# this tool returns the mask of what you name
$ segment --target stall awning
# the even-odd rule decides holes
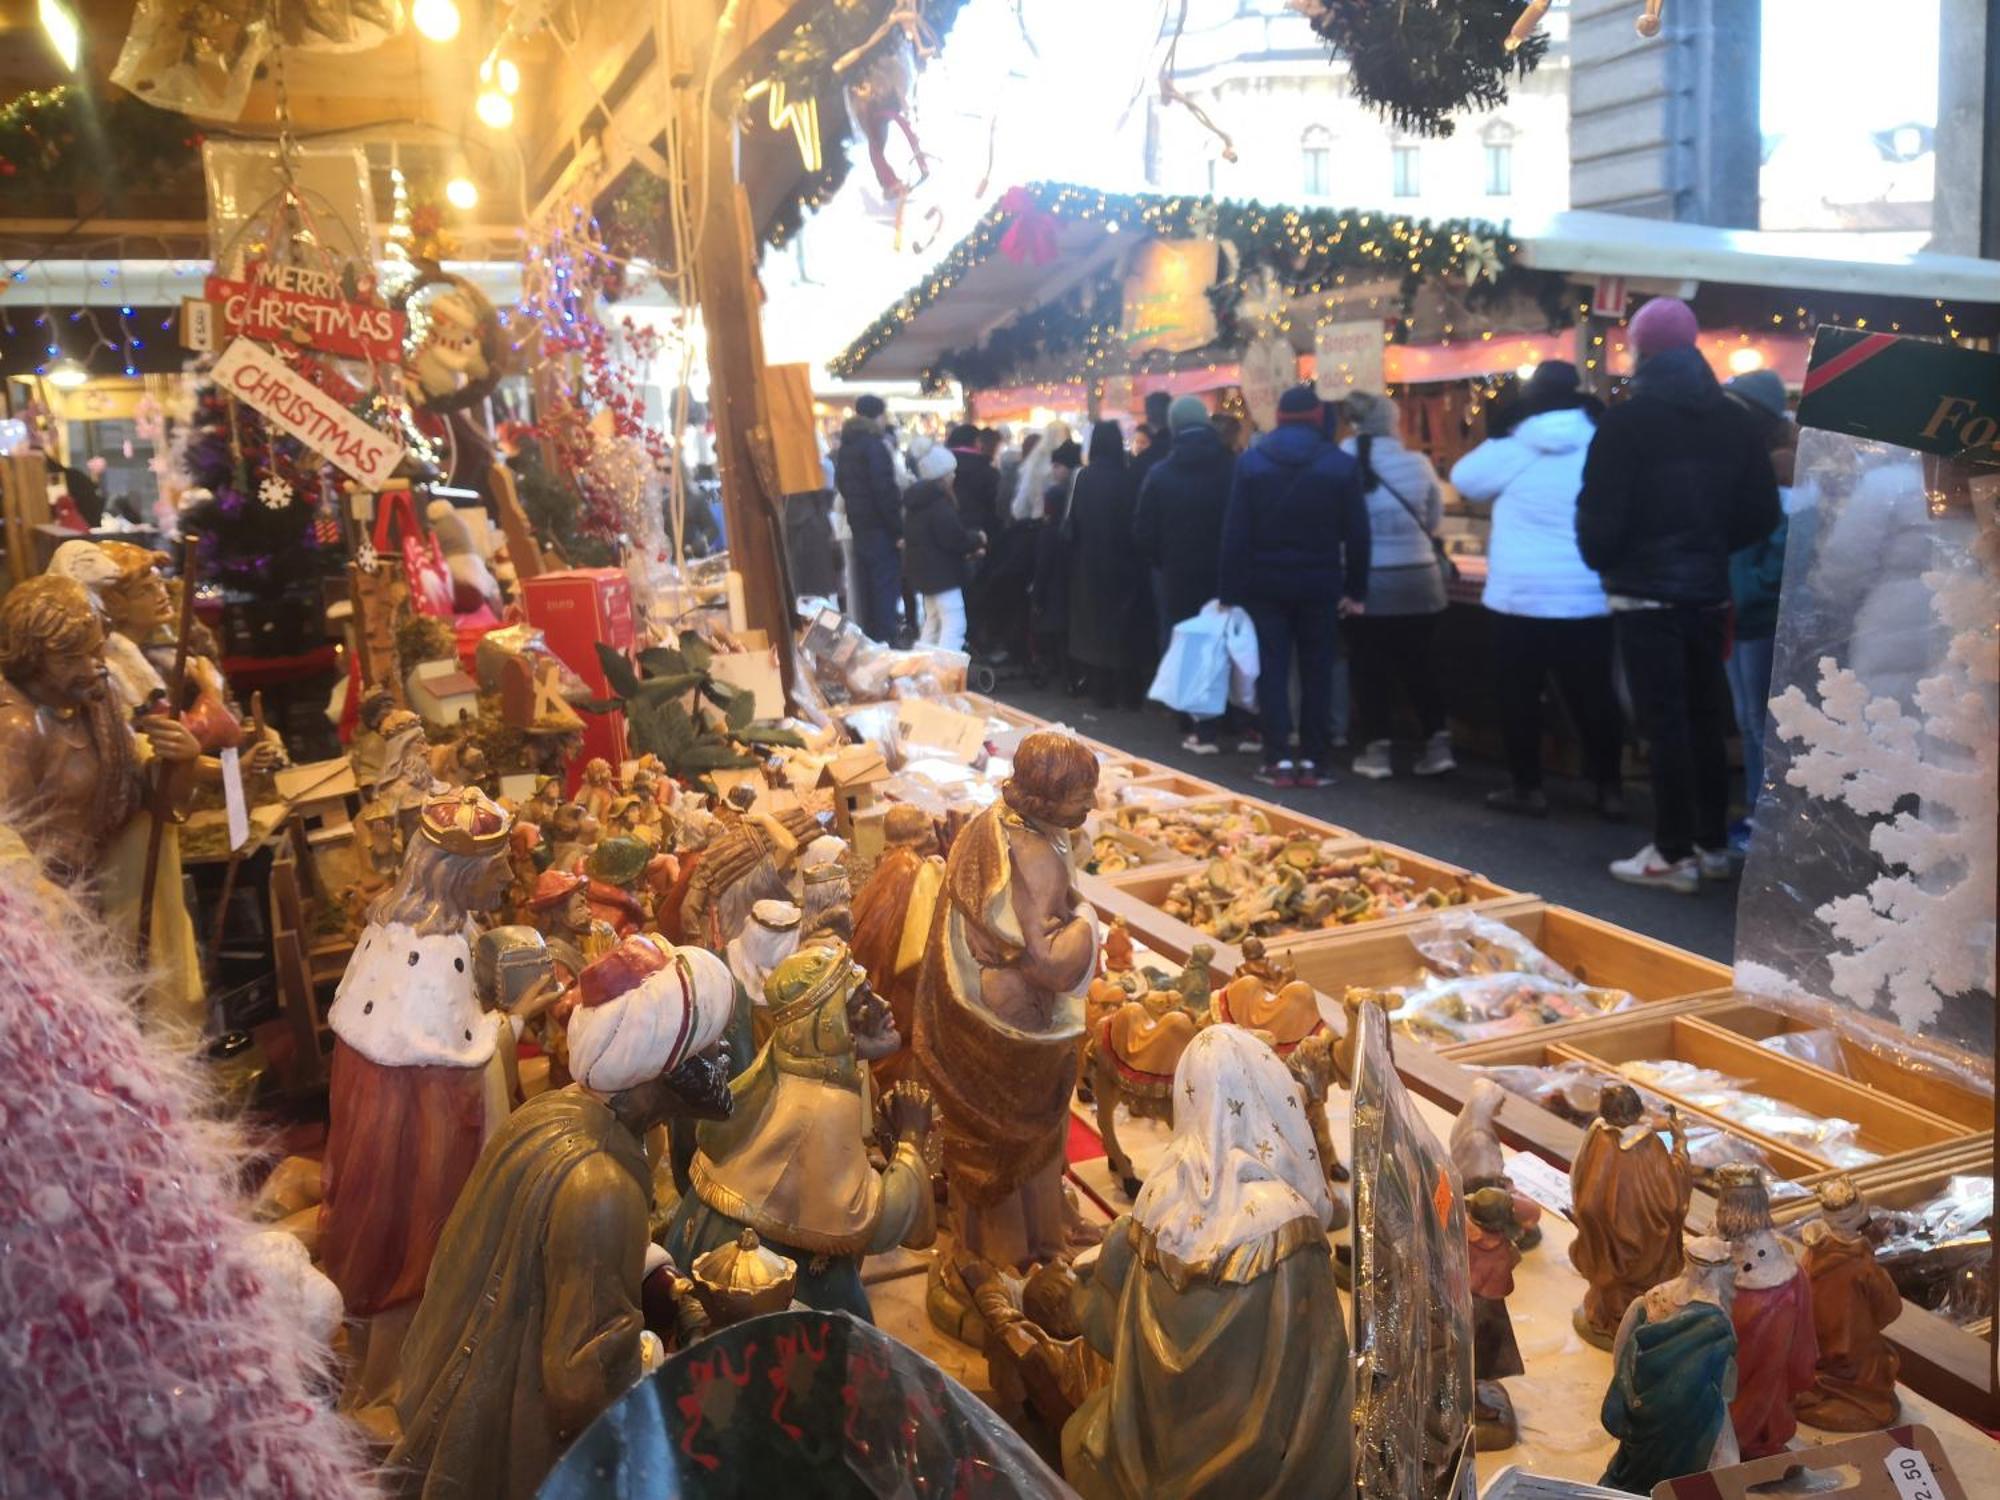
[[[1579,278],[1618,276],[1649,283],[1691,281],[1780,289],[1796,293],[1832,293],[1911,300],[2000,304],[2000,261],[1930,253],[1922,248],[1929,236],[1921,233],[1775,232],[1712,227],[1573,209],[1509,227],[1521,243],[1522,264]]]

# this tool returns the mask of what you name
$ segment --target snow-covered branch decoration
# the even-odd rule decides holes
[[[1937,671],[1916,684],[1913,714],[1896,698],[1872,696],[1864,680],[1829,656],[1819,659],[1818,704],[1792,686],[1770,704],[1777,733],[1801,747],[1787,774],[1788,782],[1827,803],[1839,803],[1872,820],[1868,844],[1885,867],[1862,891],[1838,896],[1814,912],[1845,950],[1828,955],[1834,992],[1867,1010],[1878,1007],[1886,990],[1890,1011],[1913,1032],[1932,1023],[1949,997],[1995,987],[1994,953],[1996,784],[2000,784],[2000,632],[1994,617],[1995,582],[2000,573],[2000,530],[1983,526],[1967,555],[1922,577],[1949,645]]]

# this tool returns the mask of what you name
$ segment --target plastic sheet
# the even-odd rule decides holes
[[[1392,1062],[1387,1025],[1378,1007],[1360,1009],[1353,1102],[1356,1396],[1355,1407],[1357,1491],[1370,1500],[1445,1500],[1459,1493],[1471,1466],[1472,1312],[1463,1190],[1448,1153],[1422,1122]]]
[[[814,618],[801,637],[800,648],[828,704],[865,703],[910,697],[937,698],[964,692],[970,661],[968,654],[929,647],[895,650],[870,640],[853,621],[829,608]]]
[[[1654,1086],[1763,1137],[1791,1147],[1840,1169],[1855,1169],[1880,1160],[1878,1155],[1856,1145],[1860,1127],[1853,1121],[1815,1116],[1788,1102],[1751,1091],[1741,1081],[1678,1059],[1627,1061],[1619,1069],[1629,1081]]]
[[[1434,978],[1400,991],[1403,1000],[1393,1019],[1398,1033],[1434,1044],[1467,1043],[1530,1032],[1562,1021],[1586,1019],[1630,1008],[1638,1002],[1626,991],[1583,985],[1516,929],[1476,911],[1448,911],[1413,934],[1412,941]]]
[[[1871,1214],[1868,1231],[1875,1244],[1877,1260],[1889,1271],[1903,1296],[1961,1325],[1992,1319],[1995,1312],[1995,1290],[1991,1274],[1991,1237],[1995,1186],[1991,1176],[1953,1176],[1938,1195],[1905,1208],[1878,1209]]]
[[[1993,516],[1999,477],[1879,442],[1808,429],[1799,448],[1774,658],[1765,781],[1738,903],[1737,987],[1822,1025],[1826,999],[1840,1003],[1842,1036],[1914,1071],[1937,1073],[1991,1091],[1994,1046],[1995,826],[2000,753],[1994,614],[2000,545]]]
[[[794,1310],[748,1320],[698,1342],[634,1385],[581,1434],[538,1491],[539,1500],[704,1500],[753,1495],[852,1500],[929,1495],[1034,1499],[1067,1493],[1060,1480],[992,1410],[920,1353],[850,1315]]]

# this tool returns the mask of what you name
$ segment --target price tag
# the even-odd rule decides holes
[[[1932,1470],[1926,1457],[1915,1448],[1899,1447],[1892,1450],[1885,1459],[1885,1466],[1900,1500],[1946,1500],[1945,1492]]]
[[[220,757],[229,845],[232,851],[241,850],[250,838],[250,825],[242,778],[239,752],[234,746],[221,750]]]

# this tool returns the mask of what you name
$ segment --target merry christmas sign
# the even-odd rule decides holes
[[[210,276],[205,287],[206,299],[218,308],[225,332],[275,343],[291,343],[342,356],[392,363],[400,362],[407,323],[404,315],[389,308],[343,299],[339,279],[330,272],[299,266],[251,266],[247,282]]]
[[[223,391],[259,412],[269,423],[299,439],[340,469],[373,490],[382,487],[405,456],[401,444],[372,427],[256,343],[239,336],[214,364],[211,377]]]

